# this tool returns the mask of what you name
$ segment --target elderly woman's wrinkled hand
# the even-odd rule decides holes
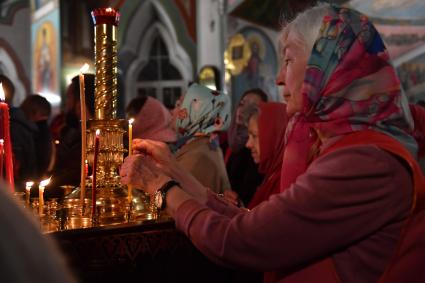
[[[171,175],[174,167],[178,167],[177,162],[174,156],[171,152],[167,144],[160,142],[151,140],[143,139],[133,139],[133,152],[137,154],[144,154],[151,157],[155,161],[156,165],[169,175]]]
[[[146,192],[150,194],[154,193],[165,183],[172,178],[168,176],[158,167],[156,162],[149,156],[144,155],[140,154],[136,154],[130,156],[125,159],[120,171],[121,181],[123,184],[128,185],[129,184],[133,186],[137,189],[141,189]]]

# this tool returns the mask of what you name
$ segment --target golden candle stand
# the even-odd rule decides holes
[[[86,140],[87,158],[93,169],[95,132],[100,129],[100,146],[96,171],[96,189],[95,213],[91,217],[92,221],[91,226],[116,224],[125,223],[130,221],[151,220],[155,217],[148,197],[142,193],[135,193],[130,202],[127,197],[127,187],[121,185],[118,170],[123,161],[125,150],[123,144],[123,136],[126,124],[124,120],[117,119],[116,115],[117,109],[117,28],[119,20],[119,13],[111,8],[101,8],[92,11],[92,16],[95,27],[95,67],[96,71],[95,88],[95,119],[88,121],[88,127]],[[63,205],[69,228],[83,228],[88,226],[91,211],[92,187],[91,179],[87,177],[83,194],[77,189],[65,198]],[[82,166],[84,166],[84,160],[82,160]]]

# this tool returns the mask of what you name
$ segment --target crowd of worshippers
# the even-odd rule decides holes
[[[133,118],[133,155],[126,158],[120,172],[123,184],[131,184],[153,195],[160,188],[167,187],[164,209],[175,220],[176,226],[211,260],[227,266],[264,273],[264,282],[378,282],[424,282],[425,235],[425,179],[417,161],[425,155],[425,109],[418,105],[409,105],[380,35],[367,17],[351,9],[325,4],[304,11],[282,29],[279,38],[282,58],[276,84],[285,86],[281,97],[286,103],[271,102],[269,95],[260,89],[248,89],[240,95],[232,113],[231,96],[193,82],[170,111],[155,97],[139,96],[132,99],[125,109],[127,118]],[[31,95],[11,113],[12,135],[18,182],[51,173],[57,185],[78,185],[80,180],[81,144],[79,82],[76,76],[68,87],[64,112],[53,119],[48,130],[50,106],[40,95]],[[94,74],[85,76],[87,119],[94,117]],[[31,148],[21,145],[20,141],[32,144]],[[247,282],[257,280],[259,276],[252,276]]]

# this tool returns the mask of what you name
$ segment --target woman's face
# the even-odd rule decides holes
[[[249,119],[248,126],[248,140],[246,144],[246,147],[251,150],[251,155],[255,163],[258,164],[260,160],[260,148],[259,144],[258,125],[258,115],[254,115]]]
[[[177,101],[176,101],[174,109],[171,110],[171,128],[176,131],[176,123],[178,116],[179,110],[180,112],[182,101],[183,103],[184,98],[185,94],[181,95]]]
[[[276,82],[279,85],[283,85],[284,89],[282,95],[287,104],[287,114],[292,115],[298,112],[302,111],[303,103],[303,99],[301,93],[301,88],[304,80],[304,76],[307,64],[308,58],[310,54],[302,45],[296,35],[292,32],[290,32],[281,51],[281,67]]]
[[[245,106],[251,104],[255,104],[257,105],[262,101],[260,96],[254,93],[248,93],[241,99],[238,106],[237,105],[236,114],[236,124],[241,125],[244,123],[243,118],[242,111],[244,107]]]

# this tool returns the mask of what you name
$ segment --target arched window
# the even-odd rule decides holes
[[[148,95],[154,97],[163,102],[167,108],[174,108],[175,103],[182,93],[186,83],[179,71],[170,61],[169,53],[165,43],[159,34],[152,41],[149,53],[148,61],[138,74],[136,87],[138,95]]]

